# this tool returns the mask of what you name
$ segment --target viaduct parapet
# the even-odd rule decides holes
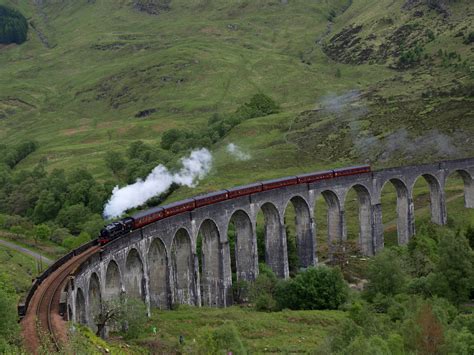
[[[347,194],[352,188],[357,192],[359,207],[359,247],[362,254],[370,256],[384,248],[381,199],[382,190],[386,184],[393,184],[397,193],[397,227],[399,244],[406,244],[415,233],[413,194],[415,182],[420,178],[424,178],[430,187],[431,221],[443,226],[447,221],[445,186],[448,176],[458,172],[464,181],[465,208],[474,208],[474,158],[428,164],[385,169],[366,174],[335,178],[314,183],[296,185],[258,193],[217,203],[159,221],[132,232],[105,245],[102,251],[85,262],[67,286],[67,306],[69,319],[95,328],[94,318],[100,311],[102,302],[124,295],[141,299],[149,306],[168,308],[173,304],[184,304],[226,307],[232,303],[232,289],[231,256],[228,237],[229,226],[233,223],[235,230],[235,266],[237,279],[251,281],[258,275],[258,261],[256,228],[258,211],[263,211],[265,227],[265,261],[280,278],[289,277],[286,234],[284,218],[287,207],[292,204],[295,210],[297,252],[301,268],[317,265],[316,225],[314,217],[316,200],[320,195],[327,204],[327,218],[329,257],[334,250],[334,243],[347,238],[344,207]],[[201,255],[196,254],[198,239],[201,246]]]

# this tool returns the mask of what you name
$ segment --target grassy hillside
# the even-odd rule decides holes
[[[378,166],[472,155],[473,149],[469,143],[472,130],[472,44],[464,44],[472,25],[472,5],[467,1],[449,2],[446,12],[430,8],[423,2],[356,0],[352,1],[252,1],[101,1],[52,1],[34,2],[2,0],[1,4],[19,8],[30,20],[29,40],[21,46],[10,45],[0,49],[0,138],[6,145],[32,138],[40,143],[39,149],[16,168],[21,169],[46,160],[48,169],[87,166],[100,180],[113,178],[103,162],[105,151],[123,151],[130,142],[138,139],[158,145],[162,132],[174,127],[193,129],[204,126],[213,113],[229,114],[258,91],[270,95],[281,107],[280,113],[245,121],[212,147],[215,154],[215,165],[211,174],[198,189],[205,190],[281,175],[358,162],[369,161]],[[248,161],[237,161],[226,153],[225,146],[232,141],[252,156]],[[400,64],[402,55],[409,63]],[[182,189],[177,196],[189,194]]]

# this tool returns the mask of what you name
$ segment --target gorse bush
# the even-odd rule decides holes
[[[5,6],[0,5],[0,42],[5,44],[14,43],[20,44],[26,41],[27,37],[28,28],[28,24],[26,18],[18,11]]]

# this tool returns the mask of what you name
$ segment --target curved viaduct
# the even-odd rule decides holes
[[[348,191],[353,189],[357,192],[359,207],[359,248],[364,255],[373,255],[384,247],[381,200],[382,189],[387,184],[393,184],[397,192],[398,234],[398,244],[406,244],[415,232],[414,221],[413,189],[416,181],[422,177],[427,181],[430,189],[431,218],[433,222],[442,225],[447,221],[445,194],[445,182],[451,174],[458,172],[464,180],[465,208],[474,208],[474,158],[429,164],[386,169],[366,174],[335,178],[314,183],[290,186],[224,201],[159,221],[135,231],[104,246],[102,251],[89,258],[77,271],[76,276],[67,285],[67,297],[68,319],[95,327],[93,320],[100,308],[101,302],[123,295],[142,299],[149,306],[167,308],[174,303],[214,306],[226,306],[232,303],[232,282],[230,249],[227,235],[230,223],[234,224],[236,233],[235,260],[238,279],[254,280],[258,273],[258,261],[256,231],[257,214],[262,210],[265,221],[265,261],[279,277],[289,277],[284,214],[290,203],[294,205],[296,213],[296,238],[300,267],[307,267],[317,264],[316,226],[314,217],[316,197],[322,195],[328,206],[327,216],[329,255],[333,241],[346,239],[344,204]],[[198,238],[201,244],[202,255],[196,255]]]

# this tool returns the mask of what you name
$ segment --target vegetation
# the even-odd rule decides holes
[[[9,7],[4,6],[0,5],[0,44],[4,44],[15,43],[20,44],[26,41],[27,37],[28,28],[28,24],[26,18],[18,11]]]

